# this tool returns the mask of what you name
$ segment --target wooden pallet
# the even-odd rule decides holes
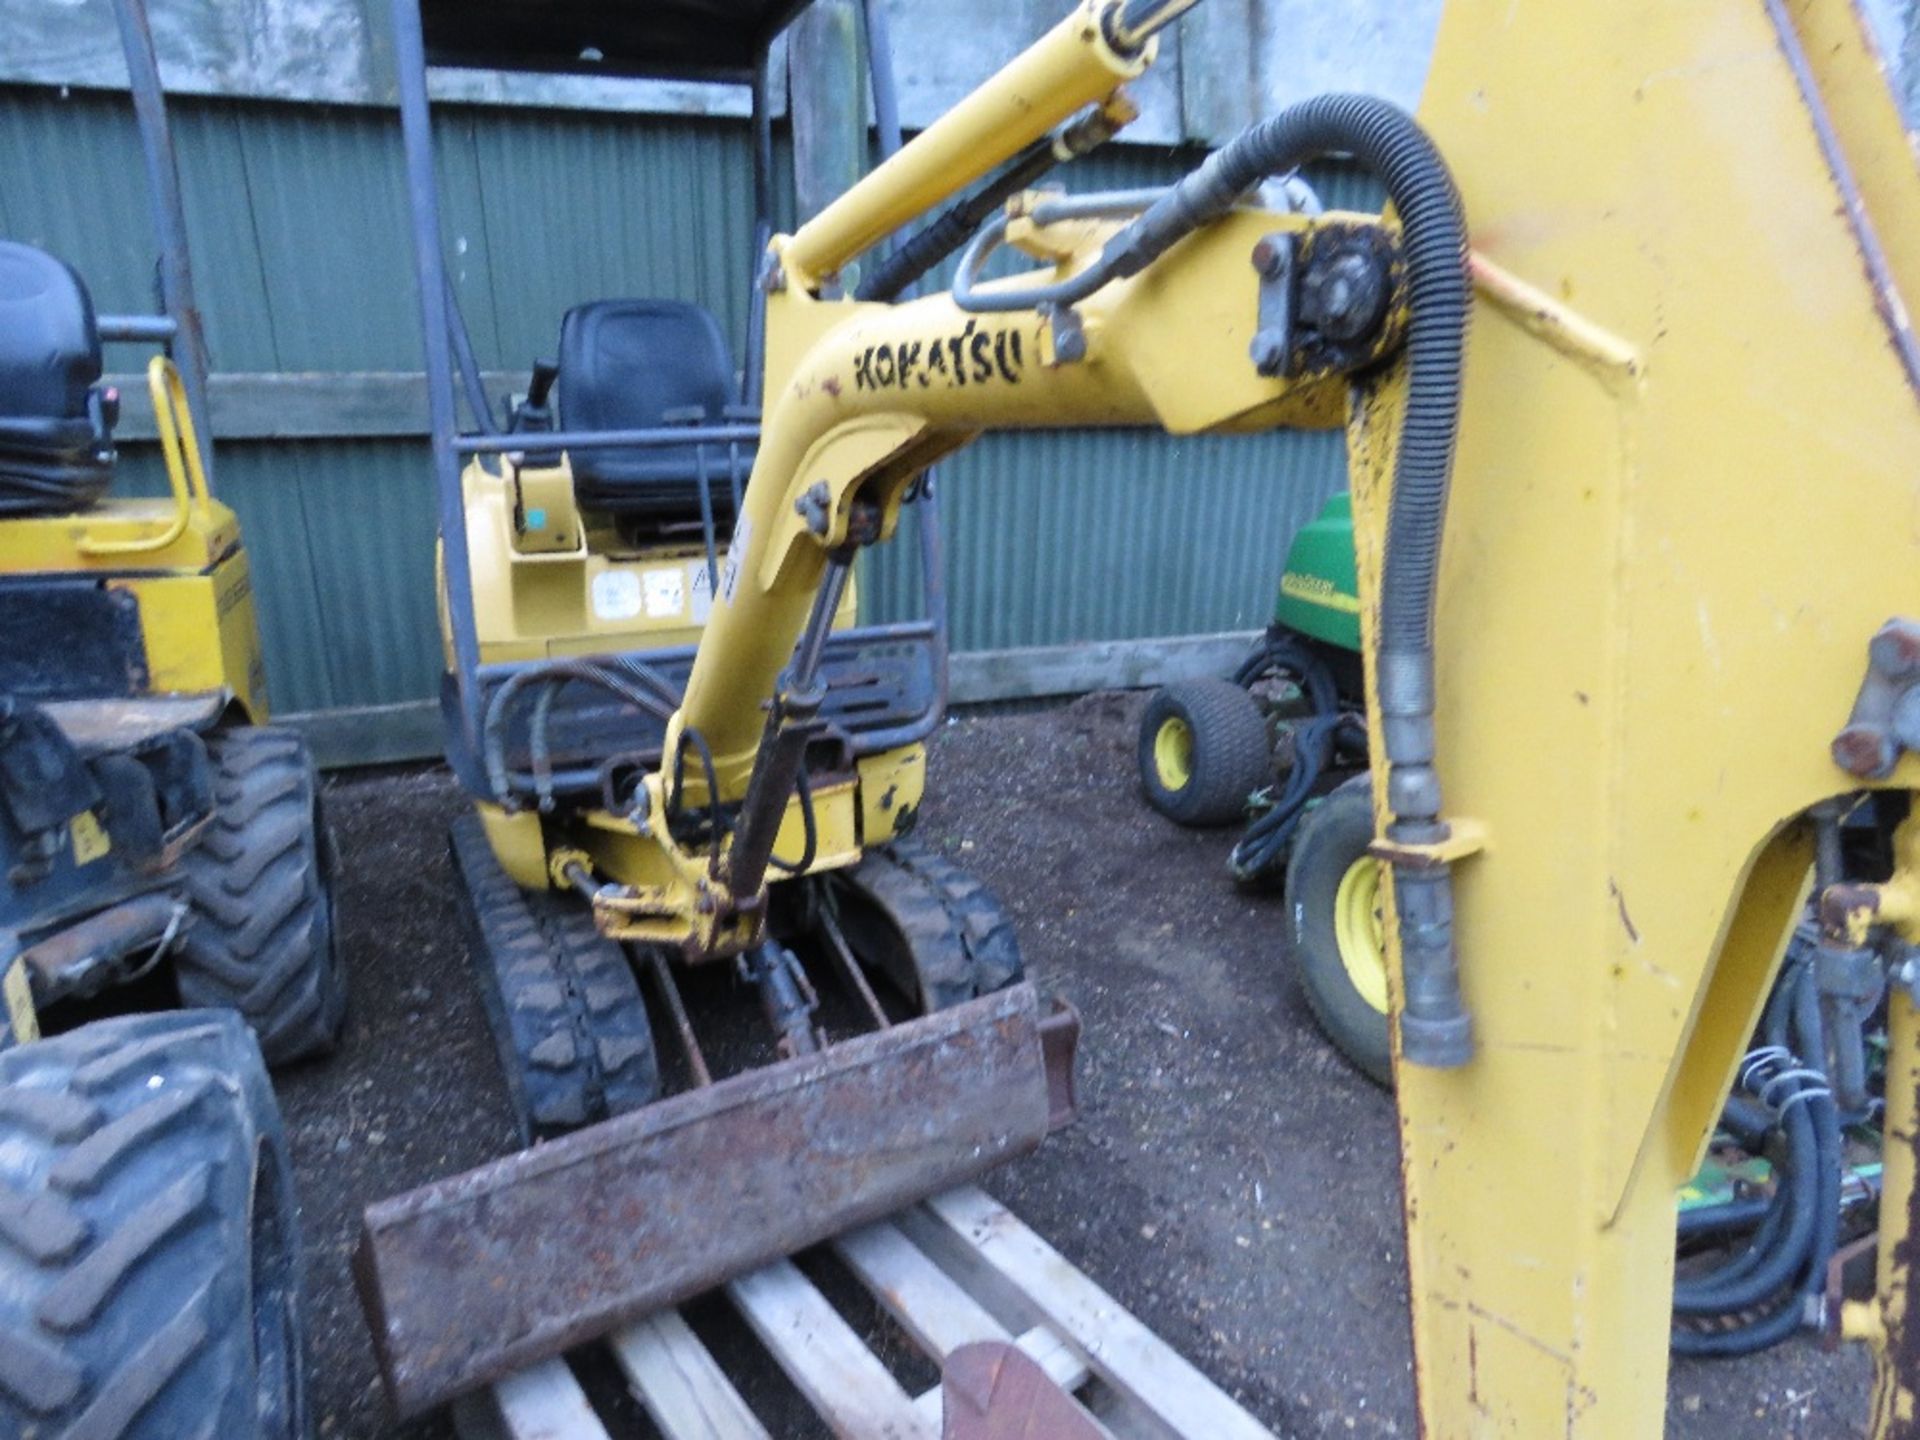
[[[969,1341],[1012,1339],[1118,1440],[1273,1440],[1272,1434],[995,1200],[968,1186],[831,1242],[834,1252],[912,1341],[935,1362]],[[780,1261],[728,1284],[725,1295],[761,1345],[835,1436],[845,1440],[940,1440],[941,1389],[911,1395],[820,1291],[789,1261]],[[677,1311],[664,1311],[611,1335],[605,1342],[634,1395],[666,1440],[772,1440],[772,1432],[747,1406],[734,1382]],[[461,1440],[611,1440],[610,1432],[564,1360],[556,1359],[512,1376],[453,1407]]]

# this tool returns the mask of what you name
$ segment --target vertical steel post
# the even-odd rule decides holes
[[[214,471],[212,448],[213,419],[209,406],[209,364],[202,319],[195,297],[178,170],[145,0],[115,0],[114,11],[127,66],[148,185],[149,202],[158,250],[161,307],[177,326],[170,348],[179,363],[189,403],[198,422],[196,429],[203,468],[211,481]]]
[[[932,714],[936,725],[946,712],[950,690],[949,661],[949,613],[936,470],[930,466],[922,477],[920,493],[915,503],[924,606],[934,631],[931,642],[935,692]],[[889,22],[885,0],[861,0],[869,78],[873,100],[877,144],[882,161],[889,159],[902,148],[903,138]],[[911,287],[902,298],[912,295]]]
[[[417,0],[392,0],[395,58],[413,238],[416,285],[421,313],[426,381],[443,572],[454,652],[454,682],[464,739],[470,752],[478,749],[481,725],[476,681],[479,659],[459,461],[454,449],[456,426],[454,382],[449,347],[449,313],[434,168],[423,34]]]
[[[773,166],[771,124],[771,69],[768,49],[762,49],[753,75],[751,116],[754,212],[755,218],[749,278],[749,304],[746,352],[742,374],[742,402],[751,407],[761,406],[765,362],[766,296],[762,272],[773,231]]]

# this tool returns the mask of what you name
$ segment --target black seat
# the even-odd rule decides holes
[[[61,513],[91,505],[105,490],[112,473],[111,402],[98,386],[102,371],[101,346],[91,296],[73,268],[34,246],[0,240],[0,515]]]
[[[698,411],[701,424],[723,424],[736,393],[732,359],[717,320],[702,307],[688,302],[651,299],[600,300],[571,308],[563,319],[554,394],[557,425],[564,431],[646,429],[691,422],[684,417]],[[694,445],[642,449],[576,450],[570,453],[576,496],[582,507],[657,524],[698,519],[701,457]],[[706,477],[716,521],[725,527],[733,512],[727,445],[705,446]],[[751,463],[750,448],[741,458],[742,473]]]

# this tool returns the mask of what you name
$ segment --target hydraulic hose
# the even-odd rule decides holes
[[[1384,561],[1376,677],[1388,771],[1389,839],[1409,844],[1431,844],[1447,837],[1435,765],[1433,615],[1439,552],[1458,423],[1463,353],[1471,297],[1466,224],[1457,190],[1436,147],[1407,113],[1374,97],[1336,94],[1303,102],[1253,126],[1218,151],[1109,242],[1092,270],[1105,278],[1137,274],[1182,237],[1226,214],[1256,183],[1332,153],[1348,154],[1380,179],[1400,219],[1408,285],[1407,402],[1399,442]],[[1454,953],[1450,867],[1394,863],[1406,996],[1400,1021],[1403,1058],[1411,1064],[1452,1069],[1472,1058],[1472,1038]]]
[[[1829,1264],[1839,1236],[1843,1154],[1838,1111],[1821,1067],[1827,1048],[1815,969],[1808,961],[1810,939],[1796,936],[1785,970],[1766,1008],[1761,1030],[1762,1047],[1746,1067],[1742,1083],[1776,1108],[1787,1141],[1778,1188],[1742,1254],[1707,1274],[1681,1278],[1675,1285],[1675,1315],[1720,1321],[1718,1329],[1675,1328],[1671,1340],[1675,1354],[1715,1358],[1753,1353],[1787,1338],[1819,1315]]]

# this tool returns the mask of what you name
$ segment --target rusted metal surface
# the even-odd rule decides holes
[[[1883,778],[1891,772],[1902,750],[1920,738],[1920,623],[1897,616],[1887,621],[1874,635],[1868,645],[1868,667],[1847,722],[1831,743],[1831,756],[1841,769],[1862,779]]]
[[[712,1083],[712,1075],[696,1036],[682,996],[674,979],[664,951],[656,946],[641,947],[658,992],[669,1012],[695,1084],[704,1088]]]
[[[391,1401],[404,1417],[765,1264],[977,1176],[1037,1146],[1053,1125],[1055,1084],[1047,1069],[1071,1054],[1058,1037],[1046,1044],[1036,993],[1025,983],[983,999],[714,1084],[372,1206],[366,1212],[354,1269]]]
[[[1048,1012],[1039,1025],[1048,1088],[1049,1128],[1055,1130],[1063,1128],[1077,1118],[1078,1109],[1075,1060],[1080,1033],[1079,1014],[1068,1002],[1050,996]]]
[[[1036,1362],[1014,1344],[1003,1341],[982,1341],[960,1346],[949,1355],[942,1370],[943,1440],[1112,1440],[1109,1432],[1060,1389]]]
[[[95,995],[109,983],[127,978],[118,962],[138,950],[162,944],[179,925],[186,912],[186,905],[169,893],[157,892],[135,898],[58,931],[21,952],[32,978],[35,1001],[42,1006],[70,994]]]

